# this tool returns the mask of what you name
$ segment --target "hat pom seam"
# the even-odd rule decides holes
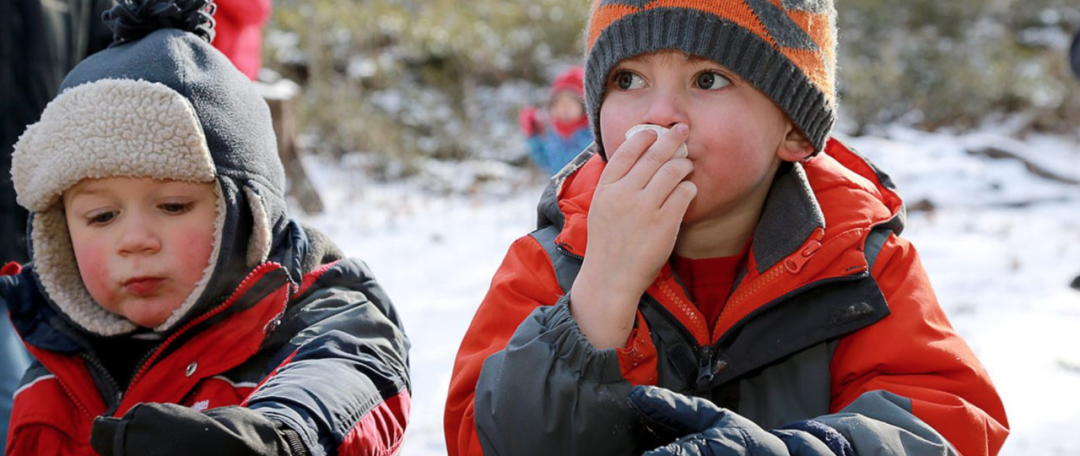
[[[115,6],[102,15],[103,20],[113,32],[113,41],[111,47],[138,40],[159,29],[176,29],[192,33],[208,43],[212,42],[215,36],[213,15],[217,7],[211,0],[118,0]]]

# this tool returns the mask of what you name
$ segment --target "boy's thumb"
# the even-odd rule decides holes
[[[653,431],[663,434],[670,434],[677,438],[688,434],[700,432],[714,427],[729,413],[705,399],[683,395],[664,388],[649,386],[635,386],[629,395],[630,406],[635,409]]]

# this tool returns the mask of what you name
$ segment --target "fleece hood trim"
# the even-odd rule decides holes
[[[30,127],[16,145],[12,171],[20,202],[33,212],[29,235],[38,277],[49,299],[83,330],[102,337],[133,333],[135,325],[102,309],[88,296],[77,270],[59,198],[65,190],[85,178],[142,177],[217,184],[218,200],[214,253],[195,290],[164,324],[151,329],[162,334],[173,330],[229,292],[254,267],[267,260],[286,235],[285,174],[278,155],[269,108],[249,79],[235,69],[225,56],[196,35],[177,29],[160,29],[134,41],[113,46],[84,60],[66,77],[59,96],[46,107],[40,122]]]
[[[12,174],[20,204],[33,212],[30,233],[38,280],[60,310],[79,326],[94,334],[109,336],[132,332],[137,329],[133,323],[101,307],[91,297],[80,276],[60,198],[64,192],[82,180],[133,176],[201,183],[215,183],[215,168],[200,125],[189,102],[175,91],[161,84],[139,80],[106,79],[84,84],[66,91],[51,102],[39,122],[29,127],[17,144],[12,165]],[[171,327],[191,309],[209,281],[220,252],[222,230],[225,219],[225,207],[220,188],[215,184],[216,203],[215,238],[208,264],[194,290],[156,331],[164,331]]]

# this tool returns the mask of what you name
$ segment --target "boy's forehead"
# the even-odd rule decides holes
[[[150,191],[160,189],[183,189],[187,188],[204,187],[212,191],[212,183],[191,182],[176,180],[162,180],[145,177],[107,177],[103,178],[84,178],[64,192],[64,196],[67,200],[77,195],[92,195],[135,190],[140,191]]]

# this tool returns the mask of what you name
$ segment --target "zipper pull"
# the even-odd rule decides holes
[[[809,260],[812,255],[818,251],[822,245],[820,241],[816,239],[811,239],[801,251],[799,255],[794,255],[785,261],[784,265],[788,272],[792,273],[796,273],[800,272],[802,268]]]
[[[713,350],[711,345],[702,346],[701,354],[699,358],[699,367],[696,385],[696,389],[701,393],[708,393],[711,389],[711,381],[714,375],[713,364]]]

